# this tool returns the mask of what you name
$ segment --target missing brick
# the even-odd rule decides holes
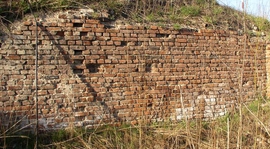
[[[168,38],[169,36],[169,34],[156,34],[156,37],[161,38]]]
[[[87,36],[88,32],[80,32],[80,36]]]
[[[83,69],[73,69],[73,73],[76,74],[83,74]]]
[[[83,121],[85,118],[85,116],[75,116],[75,121]]]
[[[64,36],[64,31],[58,31],[57,30],[56,35],[60,36]]]
[[[58,107],[59,108],[63,108],[65,106],[63,104],[59,104]]]
[[[145,68],[145,72],[151,72],[152,70],[152,63],[146,63]]]
[[[74,60],[74,64],[83,64],[83,61],[85,60]]]
[[[115,27],[113,25],[105,24],[104,27],[106,29],[110,29]]]
[[[82,50],[74,50],[74,55],[82,55]]]
[[[121,46],[127,46],[127,41],[121,41]]]
[[[136,42],[135,41],[135,46],[141,46],[142,44],[142,42],[140,41]]]
[[[83,25],[83,23],[75,23],[74,22],[73,27],[82,27]]]
[[[95,73],[99,72],[99,70],[100,64],[87,64],[86,66],[90,73]]]

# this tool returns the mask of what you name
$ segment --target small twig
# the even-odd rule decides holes
[[[227,149],[231,148],[229,147],[230,145],[230,121],[228,116],[227,119]]]
[[[11,136],[0,136],[0,139],[7,138],[23,138],[30,139],[30,137],[21,135],[15,135]]]

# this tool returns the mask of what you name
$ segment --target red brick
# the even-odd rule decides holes
[[[75,45],[76,42],[74,41],[68,41],[68,43],[66,44],[71,45]]]
[[[76,117],[80,117],[89,115],[88,114],[88,112],[75,112],[74,115]]]
[[[137,27],[130,25],[126,25],[126,29],[131,30],[135,29]]]
[[[89,41],[83,41],[83,45],[87,45],[85,46],[91,45],[91,42]]]
[[[83,26],[83,27],[88,28],[97,28],[97,24],[89,24],[85,23]]]
[[[114,41],[124,41],[124,38],[120,37],[112,37],[111,40]]]
[[[106,32],[105,31],[105,29],[101,28],[93,28],[93,32],[100,33]]]
[[[76,40],[75,43],[77,45],[82,45],[84,43],[80,40]]]
[[[157,30],[158,28],[158,26],[156,26],[153,25],[149,27],[151,28],[149,29],[153,30]]]
[[[176,42],[182,43],[186,43],[187,41],[187,39],[175,39]]]
[[[73,27],[73,23],[65,23],[65,26],[68,27]]]
[[[21,58],[21,56],[17,55],[10,55],[4,58],[7,58],[5,59],[16,60],[20,60]]]
[[[45,28],[49,31],[61,31],[63,30],[59,27],[47,27]]]
[[[23,25],[28,26],[33,25],[33,22],[31,21],[25,21],[24,23],[23,21]]]
[[[84,32],[88,32],[92,31],[92,28],[80,28],[82,29],[78,29],[78,31]]]
[[[157,30],[147,30],[147,33],[150,34],[155,34],[160,32]]]
[[[121,32],[117,29],[106,29],[106,32],[109,33],[118,33]]]
[[[84,20],[82,19],[71,19],[71,22],[76,23],[84,23]]]
[[[98,20],[87,20],[84,22],[91,24],[99,24],[101,22]]]
[[[129,34],[134,33],[134,30],[120,30],[120,33]]]

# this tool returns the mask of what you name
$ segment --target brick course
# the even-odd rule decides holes
[[[41,127],[49,129],[69,126],[71,123],[77,126],[95,126],[101,121],[108,123],[127,122],[135,123],[139,120],[156,121],[169,120],[179,120],[185,117],[192,118],[212,118],[223,115],[229,110],[237,105],[242,93],[243,103],[255,99],[257,92],[266,93],[267,74],[266,70],[266,48],[267,42],[258,38],[248,38],[246,50],[244,48],[244,36],[237,35],[237,32],[229,31],[203,29],[199,30],[183,29],[178,30],[162,28],[157,26],[117,25],[111,22],[112,27],[106,28],[107,24],[98,20],[88,19],[70,19],[61,13],[58,18],[47,18],[45,22],[40,22],[38,27],[39,53],[39,77],[38,86],[40,123]],[[34,21],[28,20],[15,30],[13,36],[4,40],[1,44],[0,59],[1,76],[0,101],[1,108],[3,113],[14,112],[26,116],[30,123],[35,118],[34,101],[35,58],[34,54],[35,32],[36,27]]]

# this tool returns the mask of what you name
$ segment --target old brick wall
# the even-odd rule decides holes
[[[39,98],[39,122],[43,128],[55,128],[73,125],[78,126],[93,126],[101,122],[106,123],[131,122],[135,123],[139,120],[151,121],[174,120],[179,120],[185,117],[192,118],[211,118],[224,115],[226,111],[236,106],[238,102],[244,102],[253,100],[257,93],[265,94],[266,80],[266,42],[260,38],[248,38],[245,46],[245,37],[233,31],[214,30],[166,29],[155,26],[131,25],[117,25],[112,22],[104,22],[64,13],[54,17],[50,17],[39,20],[38,31],[39,66],[38,70]],[[18,25],[11,36],[4,38],[1,43],[0,58],[1,89],[0,106],[1,113],[14,113],[18,116],[24,116],[24,124],[33,122],[35,117],[35,94],[34,90],[35,70],[35,22],[27,20]]]

